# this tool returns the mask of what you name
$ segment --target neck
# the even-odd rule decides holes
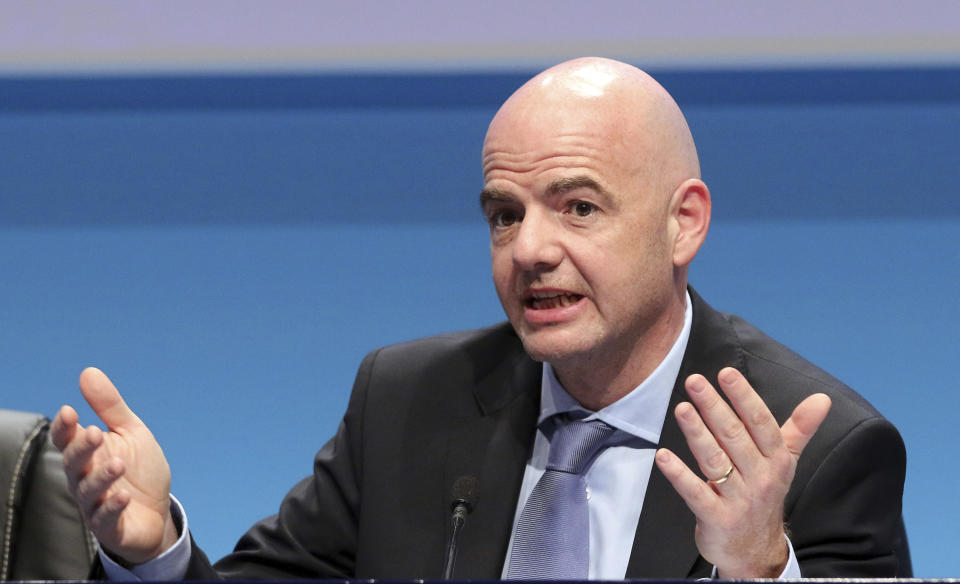
[[[667,355],[683,329],[686,303],[685,305],[685,291],[678,302],[671,302],[669,309],[630,346],[617,352],[599,350],[551,364],[558,379],[566,391],[584,407],[593,411],[599,410],[622,398],[643,382],[659,365]]]

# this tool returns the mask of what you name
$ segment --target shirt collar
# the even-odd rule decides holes
[[[683,328],[666,356],[656,368],[644,381],[625,396],[597,412],[586,410],[563,388],[549,363],[544,362],[541,386],[541,407],[538,424],[557,413],[572,412],[584,412],[588,415],[587,419],[599,419],[624,432],[654,443],[658,443],[665,416],[689,338],[692,322],[692,302],[687,292]]]

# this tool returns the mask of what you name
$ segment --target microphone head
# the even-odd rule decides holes
[[[456,479],[452,488],[453,500],[452,506],[455,507],[461,505],[465,506],[467,511],[471,511],[476,501],[478,492],[478,479],[473,476],[465,475]]]

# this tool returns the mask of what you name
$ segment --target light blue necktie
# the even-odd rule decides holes
[[[544,473],[530,494],[516,526],[507,579],[587,579],[589,568],[589,515],[584,474],[600,450],[605,447],[616,429],[601,421],[569,420],[565,414],[550,419],[557,424],[550,442],[548,462]]]

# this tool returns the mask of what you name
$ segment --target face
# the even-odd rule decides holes
[[[485,186],[480,200],[490,227],[492,270],[496,289],[508,318],[522,340],[526,351],[535,359],[555,364],[602,362],[597,359],[628,359],[661,327],[676,290],[671,241],[670,199],[672,187],[659,185],[649,161],[613,117],[586,110],[538,107],[512,115],[498,115],[488,133],[483,156]]]

